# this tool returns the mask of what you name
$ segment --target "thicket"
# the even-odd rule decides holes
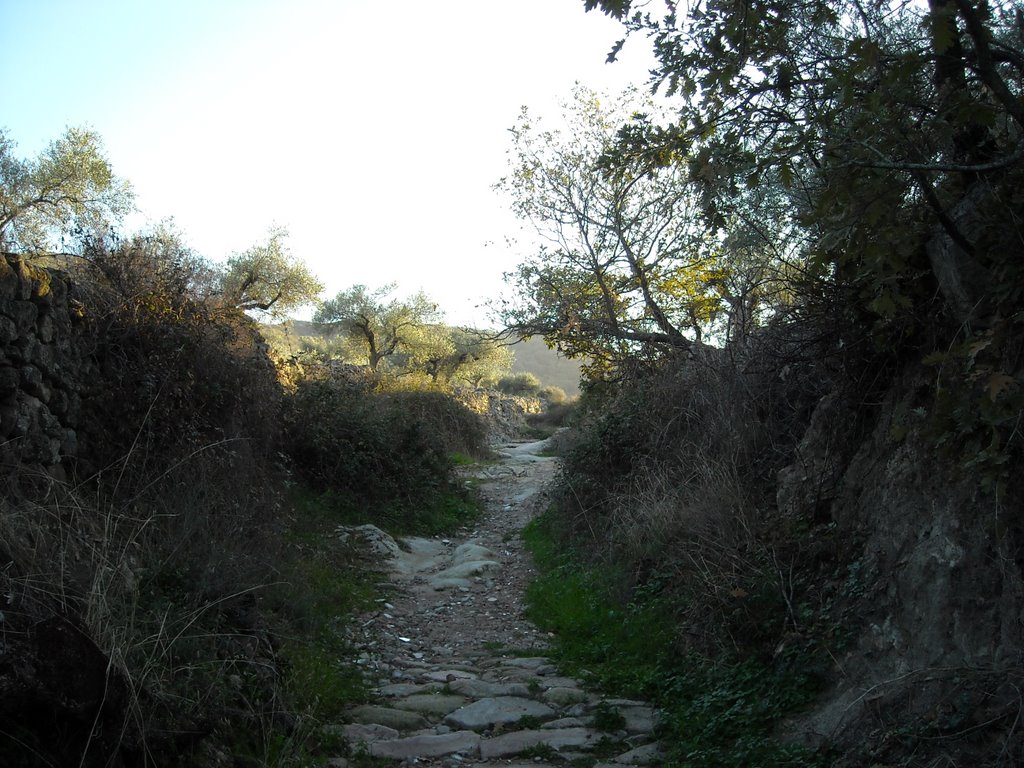
[[[582,142],[535,130],[529,120],[515,137],[521,183],[515,190],[524,216],[555,228],[561,250],[537,252],[517,276],[524,304],[509,320],[570,351],[597,349],[579,433],[548,519],[530,534],[555,545],[561,557],[532,599],[539,618],[561,631],[561,652],[619,686],[636,670],[644,690],[668,706],[672,765],[803,764],[772,732],[822,684],[840,677],[845,652],[866,668],[873,661],[850,647],[874,594],[879,622],[911,610],[885,581],[903,574],[861,572],[865,528],[884,528],[880,511],[832,501],[853,449],[873,447],[894,464],[855,476],[900,488],[965,488],[974,479],[980,492],[952,515],[953,529],[966,531],[986,512],[989,554],[960,562],[954,579],[985,581],[992,601],[1019,593],[1021,530],[1012,510],[1019,509],[1024,461],[1021,233],[1021,8],[1019,2],[821,3],[714,2],[689,6],[587,1],[624,22],[626,35],[649,37],[658,60],[651,84],[678,98],[671,116],[639,109],[609,141],[604,123],[597,164],[570,163]],[[895,710],[914,693],[890,695],[874,742],[825,759],[928,766],[959,760],[1002,766],[1020,758],[1020,698],[1011,694],[991,719],[981,713],[997,699],[983,671],[962,669],[935,700],[970,721]],[[637,238],[626,195],[662,177],[677,183],[694,243],[677,249]],[[704,327],[681,308],[686,277],[698,279],[711,312]],[[807,498],[785,504],[783,469],[802,477]],[[1019,654],[1019,627],[1000,636],[991,658]],[[911,516],[926,530],[939,522],[872,496],[886,514]],[[657,232],[674,220],[653,205],[635,207]],[[610,213],[593,222],[592,190],[605,190]],[[885,648],[876,662],[929,663]],[[915,550],[914,530],[891,546],[902,555]],[[653,668],[632,647],[648,637]],[[619,618],[633,629],[619,634],[603,616]],[[669,184],[651,184],[652,200],[663,200]],[[822,416],[831,410],[844,416],[832,430]],[[922,480],[928,460],[945,476]],[[723,272],[701,273],[702,254]],[[1019,661],[998,673],[1019,680]],[[968,533],[949,534],[967,549]],[[609,243],[591,235],[600,226]]]
[[[316,377],[300,381],[285,399],[285,448],[294,461],[297,475],[345,520],[367,521],[401,532],[437,532],[470,517],[474,507],[472,496],[452,478],[453,455],[481,456],[487,451],[484,419],[450,396],[439,392],[421,391],[376,392],[369,383]]]
[[[474,499],[455,493],[448,450],[478,451],[483,432],[476,417],[438,393],[380,395],[311,378],[286,391],[253,320],[218,299],[208,265],[172,239],[138,237],[122,243],[89,242],[79,257],[65,263],[77,318],[74,343],[91,375],[81,385],[77,456],[67,458],[62,474],[25,477],[31,470],[5,475],[0,531],[4,645],[0,668],[5,687],[0,759],[5,766],[221,764],[231,755],[256,764],[289,764],[328,745],[318,726],[365,693],[365,685],[347,660],[343,617],[370,598],[373,566],[332,538],[343,515],[317,498],[321,488],[336,492],[360,518],[411,529],[455,523],[474,511]]]

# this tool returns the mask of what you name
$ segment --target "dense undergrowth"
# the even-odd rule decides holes
[[[77,455],[56,474],[25,467],[5,467],[0,531],[3,647],[0,670],[5,686],[0,733],[0,763],[9,766],[309,765],[345,749],[329,727],[345,707],[366,697],[366,687],[346,640],[347,619],[376,596],[377,566],[336,537],[339,524],[371,522],[398,532],[433,533],[460,525],[477,513],[474,493],[455,479],[452,454],[481,455],[484,435],[479,417],[440,392],[382,392],[310,371],[283,384],[253,321],[205,292],[202,266],[187,253],[139,239],[113,247],[95,246],[70,277],[72,299],[82,310],[77,329],[83,379]]]
[[[772,660],[728,650],[711,659],[691,650],[680,637],[676,601],[668,589],[654,578],[638,588],[629,586],[630,577],[559,546],[551,512],[535,520],[523,534],[543,573],[528,589],[529,616],[542,628],[556,634],[555,655],[561,667],[611,693],[653,702],[661,711],[659,734],[667,749],[664,765],[709,768],[716,766],[808,766],[828,764],[805,749],[779,741],[774,732],[779,719],[807,704],[820,687],[822,659],[808,647],[792,648]]]

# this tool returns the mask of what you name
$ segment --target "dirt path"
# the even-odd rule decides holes
[[[361,663],[379,679],[379,703],[354,709],[344,734],[354,748],[410,766],[540,766],[557,765],[622,767],[659,764],[658,749],[651,734],[657,714],[641,702],[603,698],[585,690],[579,681],[561,675],[545,656],[548,638],[523,617],[524,590],[534,572],[518,533],[545,504],[544,488],[556,470],[556,460],[542,455],[544,442],[505,444],[498,464],[472,468],[470,476],[479,478],[486,508],[475,529],[453,538],[392,540],[364,527],[360,532],[389,563],[396,592],[373,613],[360,617],[357,631]],[[331,765],[341,768],[349,763],[338,757]]]

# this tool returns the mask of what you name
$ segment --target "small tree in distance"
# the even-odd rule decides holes
[[[381,362],[398,353],[412,351],[419,331],[423,326],[438,322],[443,316],[437,305],[421,291],[405,301],[390,297],[398,287],[393,283],[372,291],[364,285],[355,285],[323,303],[314,315],[314,322],[335,330],[351,340],[364,357],[367,367],[374,373],[378,372]]]
[[[258,310],[279,317],[291,310],[316,302],[324,287],[305,265],[291,254],[286,245],[287,230],[281,227],[271,227],[267,240],[231,257],[228,261],[220,280],[221,293],[226,304],[245,310]]]

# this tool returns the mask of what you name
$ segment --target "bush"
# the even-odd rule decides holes
[[[541,390],[541,381],[535,374],[528,372],[522,372],[502,377],[497,383],[496,387],[499,391],[509,395],[519,396],[534,397],[538,396]]]
[[[373,393],[364,387],[335,381],[302,380],[286,400],[286,447],[299,475],[317,492],[327,494],[340,512],[405,531],[433,529],[460,519],[472,506],[455,484],[450,453],[482,453],[484,432],[480,418],[448,396],[429,392]]]
[[[268,580],[267,564],[278,560],[281,516],[280,477],[273,461],[279,387],[259,336],[241,313],[216,311],[201,293],[196,266],[163,243],[137,239],[126,245],[92,252],[90,266],[75,271],[72,300],[80,303],[79,338],[60,338],[61,350],[85,356],[91,379],[66,383],[83,397],[76,425],[78,452],[74,482],[25,483],[13,476],[0,513],[0,547],[9,560],[0,577],[6,600],[3,620],[6,636],[18,642],[6,649],[21,665],[1,673],[5,690],[15,691],[0,707],[5,726],[0,748],[11,764],[108,765],[141,753],[186,754],[211,722],[239,722],[251,732],[274,706],[274,653],[256,606],[255,594]],[[224,684],[232,674],[266,694]],[[30,499],[18,493],[24,487],[46,490]],[[53,739],[53,718],[61,720],[61,738]]]

